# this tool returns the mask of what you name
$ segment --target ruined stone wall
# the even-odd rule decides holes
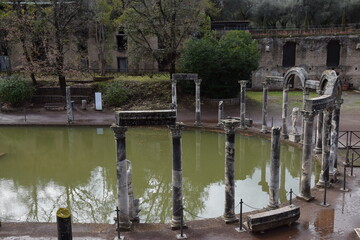
[[[273,75],[276,76],[283,76],[290,67],[283,67],[283,47],[286,42],[294,42],[296,45],[295,58],[295,66],[304,68],[309,74],[310,79],[316,80],[319,79],[323,71],[327,69],[333,69],[340,75],[343,82],[351,83],[355,89],[360,89],[360,36],[354,35],[344,35],[340,36],[320,36],[298,37],[272,38],[258,38],[258,44],[261,54],[261,58],[259,64],[259,68],[253,72],[252,79],[252,85],[253,89],[262,89],[261,81],[263,82],[265,76]],[[330,40],[340,41],[340,51],[339,66],[335,67],[327,67],[327,47]],[[281,84],[271,86],[272,89],[277,88],[281,88]]]

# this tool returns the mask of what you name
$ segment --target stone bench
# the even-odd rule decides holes
[[[300,207],[293,205],[288,206],[268,211],[247,216],[247,223],[248,229],[254,232],[262,231],[275,228],[284,225],[289,225],[299,219],[300,215]]]

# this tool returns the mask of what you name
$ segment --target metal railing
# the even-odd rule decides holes
[[[341,149],[345,149],[346,151],[346,163],[349,167],[349,165],[353,166],[355,162],[360,159],[360,131],[341,131],[339,132],[338,143],[338,148]],[[351,162],[350,159],[350,154],[351,156]]]

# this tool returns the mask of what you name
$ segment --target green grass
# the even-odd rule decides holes
[[[269,101],[272,101],[277,103],[281,103],[282,101],[283,92],[281,91],[269,91],[268,93],[268,97]],[[257,102],[262,102],[263,94],[263,92],[247,91],[246,94],[247,98]],[[288,97],[292,99],[301,101],[303,97],[303,92],[301,91],[290,91],[288,95]],[[311,92],[309,96],[311,98],[317,97],[318,95],[317,93],[313,92]]]

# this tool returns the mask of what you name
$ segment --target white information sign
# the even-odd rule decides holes
[[[97,110],[101,111],[102,109],[102,97],[101,92],[95,92],[95,110]]]

